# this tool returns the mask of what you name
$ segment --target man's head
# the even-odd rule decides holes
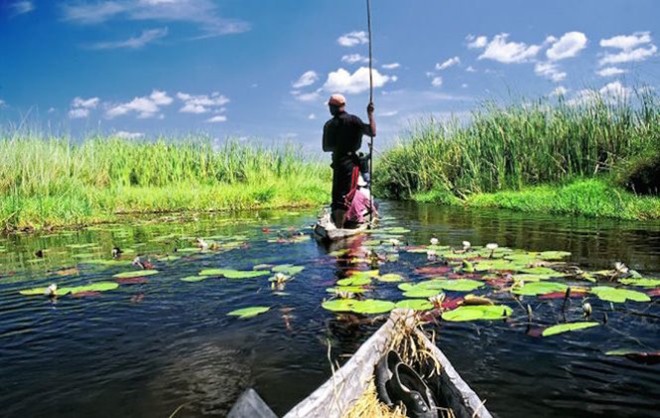
[[[344,96],[340,94],[334,94],[329,97],[328,104],[331,114],[334,115],[344,110],[345,104],[346,104],[346,100]]]

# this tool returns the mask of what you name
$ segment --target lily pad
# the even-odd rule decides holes
[[[395,273],[390,273],[379,276],[376,279],[382,282],[399,282],[403,281],[403,276],[400,275]]]
[[[463,292],[467,291],[471,291],[483,286],[485,284],[482,282],[470,279],[458,279],[454,280],[444,279],[440,279],[438,280],[433,280],[436,286],[443,290],[452,291],[459,291]]]
[[[335,312],[349,312],[352,310],[355,300],[351,299],[333,299],[335,300],[326,301],[322,303],[322,307],[327,310]]]
[[[480,271],[516,271],[520,268],[510,261],[502,259],[494,260],[482,261],[478,262],[475,266],[475,270]]]
[[[425,299],[405,299],[396,303],[396,308],[401,308],[410,309],[418,311],[430,310],[434,307],[432,303]]]
[[[120,273],[114,275],[111,277],[118,278],[126,278],[143,277],[158,274],[158,270],[139,270],[135,271],[132,271]]]
[[[511,276],[514,281],[535,282],[551,279],[553,276],[549,275],[529,274],[515,274]]]
[[[328,288],[327,287],[326,292],[331,293],[339,294],[340,293],[363,293],[367,291],[367,289],[363,287],[359,286],[336,286],[338,287]]]
[[[179,280],[186,282],[197,282],[208,279],[208,278],[212,276],[189,276],[182,278]]]
[[[390,301],[369,299],[359,301],[355,301],[352,308],[352,312],[363,314],[374,314],[385,313],[390,311],[396,307],[394,303]]]
[[[371,278],[369,277],[364,277],[361,276],[357,277],[350,277],[336,281],[339,286],[361,286],[366,285],[371,283]]]
[[[529,274],[542,275],[550,277],[563,277],[566,275],[563,273],[561,273],[549,268],[545,267],[533,267],[529,268],[525,268],[518,271]]]
[[[437,295],[442,292],[440,289],[418,288],[414,288],[404,292],[403,295],[408,298],[427,298]]]
[[[570,252],[562,251],[545,251],[538,254],[538,257],[544,260],[551,261],[561,260],[562,259],[570,256],[571,254]]]
[[[606,286],[598,286],[591,289],[591,292],[595,294],[600,299],[606,301],[617,303],[623,303],[627,300],[630,300],[640,302],[648,302],[652,299],[648,295],[638,291],[626,289],[622,289]]]
[[[573,331],[597,326],[600,324],[597,322],[578,322],[574,323],[568,323],[555,325],[547,328],[542,332],[542,336],[546,337],[566,332]]]
[[[540,281],[536,282],[527,283],[520,287],[513,289],[512,292],[519,295],[528,295],[532,296],[564,291],[569,287],[563,283]]]
[[[229,279],[244,279],[270,275],[270,272],[266,270],[254,270],[242,271],[231,269],[206,269],[201,271],[198,275],[203,276],[222,276]]]
[[[625,279],[619,279],[618,281],[623,284],[635,286],[639,287],[654,288],[660,287],[660,279],[640,278],[641,279],[630,278]]]
[[[370,270],[366,271],[354,271],[350,272],[349,277],[355,278],[362,277],[374,278],[379,276],[379,271],[377,270]]]
[[[458,322],[478,320],[496,320],[506,318],[512,314],[512,309],[505,305],[495,305],[491,306],[485,305],[480,305],[476,306],[462,306],[450,311],[442,313],[442,319],[447,321]]]
[[[258,306],[252,306],[254,307],[249,307],[235,310],[228,313],[228,315],[233,316],[237,316],[242,319],[251,318],[263,313],[269,311],[270,307]]]

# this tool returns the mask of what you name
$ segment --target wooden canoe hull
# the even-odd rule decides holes
[[[363,233],[369,229],[370,224],[366,223],[360,225],[356,228],[336,228],[330,219],[330,214],[326,214],[320,218],[314,226],[314,235],[321,239],[328,241],[336,241],[344,239]]]
[[[286,414],[283,418],[341,418],[366,389],[373,376],[375,367],[379,359],[386,353],[388,345],[393,335],[397,321],[406,320],[412,317],[412,311],[406,310],[394,310],[384,325],[362,345],[346,364],[342,367],[324,384]],[[443,393],[457,418],[492,418],[482,401],[460,376],[440,349],[418,330],[416,330],[417,335],[427,348],[435,357],[442,368],[440,380]]]

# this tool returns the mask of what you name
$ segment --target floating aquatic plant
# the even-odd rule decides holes
[[[140,270],[136,271],[132,271],[120,273],[114,275],[111,277],[120,279],[129,278],[142,277],[154,275],[159,273],[159,271],[157,270]]]
[[[422,311],[429,310],[434,308],[434,304],[428,300],[424,299],[406,299],[396,302],[396,308],[400,308],[411,309],[418,311]]]
[[[447,321],[458,322],[478,320],[493,320],[504,319],[512,314],[512,309],[505,305],[495,305],[491,306],[483,305],[477,306],[460,306],[453,310],[447,311],[442,313],[442,319]]]
[[[592,287],[591,292],[596,295],[600,299],[606,301],[617,303],[623,303],[628,300],[640,302],[648,302],[652,299],[646,294],[638,291],[626,289],[622,289],[606,286]]]
[[[547,328],[542,331],[542,336],[546,337],[556,335],[562,333],[598,326],[600,324],[597,322],[578,322],[574,323],[568,323],[555,325]]]
[[[252,306],[254,307],[249,307],[235,310],[228,313],[227,315],[232,316],[237,316],[242,319],[251,318],[266,312],[270,310],[270,307],[260,306]]]
[[[519,295],[528,295],[533,296],[547,294],[555,292],[564,292],[568,287],[566,284],[554,282],[541,281],[537,282],[526,283],[522,286],[513,288],[512,292]]]
[[[270,272],[266,270],[253,270],[243,271],[231,269],[206,269],[199,272],[198,275],[203,276],[222,276],[228,279],[245,279],[258,277],[262,276],[266,276],[270,274]]]

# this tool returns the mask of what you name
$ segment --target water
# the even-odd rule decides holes
[[[167,417],[177,410],[176,417],[223,416],[244,388],[253,387],[280,416],[330,377],[327,342],[334,360],[353,353],[379,324],[342,322],[319,306],[329,288],[347,267],[328,254],[329,249],[309,239],[298,243],[267,242],[278,237],[288,238],[307,231],[315,216],[310,213],[258,213],[228,219],[212,218],[170,223],[161,220],[133,222],[133,226],[112,225],[48,237],[18,236],[0,241],[0,410],[5,417]],[[445,323],[436,328],[442,349],[460,373],[497,417],[658,417],[657,396],[660,391],[659,366],[639,364],[624,358],[604,355],[617,347],[657,352],[660,347],[658,301],[610,306],[591,298],[597,320],[607,311],[608,325],[549,338],[528,336],[524,311],[511,300],[506,303],[515,309],[512,322]],[[384,212],[392,219],[384,223],[411,229],[402,239],[411,244],[425,244],[434,235],[443,244],[458,246],[465,239],[476,245],[495,241],[501,246],[531,250],[564,250],[574,253],[570,260],[589,270],[610,269],[614,261],[620,261],[648,276],[660,276],[660,223],[634,223],[511,213],[499,211],[474,211],[401,203],[384,204]],[[84,298],[65,296],[54,302],[45,297],[25,297],[18,290],[59,282],[60,286],[112,279],[112,274],[134,269],[130,266],[101,267],[80,262],[97,257],[108,259],[113,245],[149,255],[160,273],[141,284],[123,284],[116,290]],[[229,267],[244,270],[263,263],[303,265],[306,269],[285,286],[286,295],[274,295],[266,278],[235,280],[213,278],[192,284],[178,280],[207,268]],[[156,261],[157,257],[191,245],[197,236],[247,243],[249,247],[203,254],[177,252],[178,260]],[[558,323],[561,302],[529,298],[540,323]],[[425,261],[419,254],[401,253],[399,262],[383,265],[382,272],[400,272],[415,279],[412,269]],[[270,312],[244,321],[226,315],[233,309],[256,305],[271,306]],[[398,297],[395,286],[376,290],[379,297]],[[576,298],[567,313],[576,317],[581,305]],[[48,249],[43,260],[34,256],[37,249]],[[74,267],[79,270],[62,276],[55,272]],[[77,248],[86,242],[96,246]],[[129,262],[135,254],[123,255]]]

